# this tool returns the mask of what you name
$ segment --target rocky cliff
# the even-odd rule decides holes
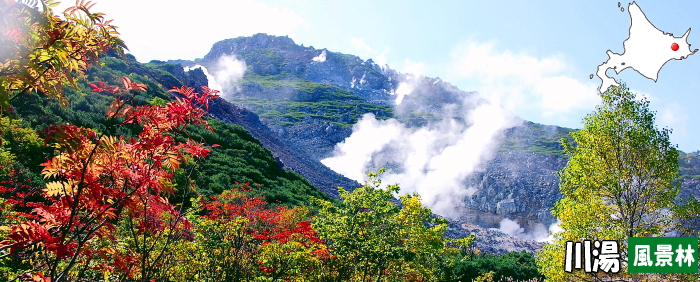
[[[498,228],[500,221],[504,218],[514,219],[527,229],[534,227],[538,222],[548,226],[556,221],[549,211],[559,197],[557,172],[566,164],[566,159],[553,155],[545,155],[534,153],[509,151],[511,152],[498,152],[492,161],[488,162],[484,170],[467,178],[464,185],[477,188],[476,193],[464,199],[465,205],[481,217],[468,214],[464,216],[470,221],[481,226]],[[490,217],[483,214],[490,214]]]

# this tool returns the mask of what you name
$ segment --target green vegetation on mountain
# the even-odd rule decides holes
[[[209,144],[220,144],[195,170],[198,176],[195,182],[198,191],[204,195],[218,195],[236,182],[244,183],[249,182],[257,184],[255,188],[259,190],[268,200],[293,205],[308,205],[310,197],[327,198],[325,194],[317,189],[300,175],[292,171],[281,169],[268,149],[264,148],[246,129],[238,125],[228,124],[210,118],[209,122],[215,130],[214,134],[200,127],[188,127],[190,138]],[[105,56],[99,60],[104,64],[94,66],[87,73],[87,80],[80,80],[77,88],[66,87],[64,93],[71,105],[63,108],[56,103],[34,94],[18,98],[15,106],[18,112],[17,117],[23,119],[34,129],[40,130],[48,124],[68,123],[104,131],[114,135],[133,136],[134,130],[124,127],[114,127],[115,121],[104,119],[112,97],[106,94],[92,93],[87,83],[97,81],[103,81],[107,84],[119,84],[116,77],[129,76],[133,81],[147,85],[149,89],[141,95],[136,96],[136,104],[151,104],[156,98],[166,102],[172,100],[163,88],[163,84],[182,85],[181,81],[176,78],[170,73],[172,66],[161,64],[154,68],[154,64],[139,64],[133,57],[126,60],[115,57]]]
[[[244,183],[248,182],[257,184],[255,186],[268,201],[285,203],[293,205],[309,205],[311,198],[329,198],[326,194],[313,187],[304,177],[293,171],[280,168],[268,149],[264,148],[246,129],[238,125],[227,124],[217,120],[211,120],[210,123],[214,129],[214,133],[201,128],[191,128],[189,137],[201,140],[208,144],[220,144],[222,147],[215,148],[209,156],[198,166],[202,174],[194,181],[200,192],[206,195],[217,195],[226,190],[237,182]]]
[[[244,105],[251,109],[262,117],[274,120],[271,124],[290,125],[294,125],[302,123],[305,118],[309,117],[319,119],[345,127],[349,127],[356,123],[363,114],[370,112],[374,113],[377,119],[386,119],[390,118],[393,112],[393,108],[388,106],[372,104],[363,100],[356,100],[351,102],[339,100],[326,100],[315,102],[304,102],[284,101],[255,98],[249,98],[245,99],[237,98],[229,99],[230,102]],[[344,115],[348,118],[342,119]]]
[[[304,102],[311,102],[329,100],[361,100],[361,98],[353,94],[338,87],[320,83],[312,82],[302,78],[296,77],[292,77],[287,73],[284,72],[276,75],[261,75],[250,72],[248,72],[238,84],[253,82],[267,88],[278,88],[286,86],[292,87],[293,89],[311,94],[307,97],[302,97],[294,99],[295,101]]]
[[[387,119],[393,116],[394,109],[390,106],[373,104],[350,92],[338,87],[322,83],[313,82],[284,72],[274,75],[262,75],[252,72],[247,72],[238,84],[254,83],[266,88],[282,91],[281,87],[289,87],[297,91],[288,97],[276,99],[252,98],[232,98],[228,101],[238,104],[242,104],[260,116],[272,120],[271,124],[287,126],[299,125],[307,118],[319,119],[323,122],[328,122],[344,127],[349,127],[356,123],[363,114],[371,112],[379,119]]]
[[[680,178],[687,178],[700,179],[700,151],[691,152],[689,153],[685,153],[679,150],[679,155],[678,159],[679,159]]]
[[[511,128],[506,131],[506,136],[499,147],[499,151],[519,151],[536,153],[546,155],[550,154],[562,157],[565,157],[564,147],[560,144],[562,139],[572,143],[573,140],[570,134],[576,130],[550,125],[544,125],[525,121],[523,126]]]
[[[472,281],[485,274],[490,272],[493,276],[493,281],[541,281],[545,278],[538,272],[536,263],[533,254],[528,252],[513,252],[502,255],[487,254],[483,253],[471,255],[468,260],[457,262],[455,266],[449,270],[453,278],[451,281]]]
[[[265,62],[266,61],[278,67],[283,67],[286,63],[286,59],[273,50],[269,49],[256,49],[242,54],[243,59],[247,61],[253,61],[254,58],[260,58],[261,56],[266,58]]]

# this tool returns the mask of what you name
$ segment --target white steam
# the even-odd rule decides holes
[[[406,80],[408,81],[404,81],[400,82],[397,88],[394,93],[398,95],[395,101],[396,105],[400,105],[402,101],[405,96],[408,95],[413,92],[418,82],[418,80],[413,76]]]
[[[524,228],[521,228],[519,224],[515,221],[507,218],[504,218],[499,224],[499,230],[504,233],[512,236],[516,236],[520,235],[524,232]]]
[[[453,72],[456,80],[465,79],[470,85],[487,99],[493,101],[497,99],[502,101],[504,106],[517,113],[530,119],[536,117],[535,121],[540,120],[557,120],[560,125],[565,124],[572,126],[578,126],[581,118],[573,118],[572,113],[579,113],[584,115],[600,101],[596,91],[598,85],[587,79],[580,79],[581,75],[575,72],[572,66],[563,56],[557,55],[544,58],[534,56],[521,52],[512,52],[508,50],[500,50],[492,43],[469,42],[459,47],[454,49],[452,53],[453,63]]]
[[[560,227],[561,222],[560,220],[556,220],[558,221],[549,226],[549,236],[545,239],[542,241],[547,242],[553,242],[554,240],[554,235],[557,233],[564,231],[563,228]]]
[[[247,68],[245,61],[239,60],[233,55],[223,55],[217,60],[215,64],[208,69],[200,65],[195,65],[190,67],[186,67],[185,71],[197,68],[201,68],[208,79],[208,87],[220,91],[223,98],[227,98],[229,95],[238,91],[237,81],[241,80]]]
[[[353,134],[337,145],[333,157],[322,160],[325,165],[349,178],[362,182],[367,171],[373,168],[389,165],[393,166],[382,177],[385,184],[400,183],[401,193],[419,192],[425,204],[438,214],[451,217],[459,216],[459,208],[463,206],[463,198],[474,193],[474,188],[463,185],[465,178],[479,169],[481,164],[490,158],[498,143],[499,136],[505,129],[516,125],[520,120],[499,106],[487,103],[483,103],[475,108],[459,114],[466,124],[449,117],[449,106],[445,110],[445,116],[441,122],[430,127],[410,128],[394,119],[384,120],[376,120],[373,114],[366,114],[353,128]],[[464,104],[470,104],[469,98],[465,98]]]
[[[525,232],[525,229],[520,226],[516,221],[506,218],[504,218],[499,224],[499,231],[500,231],[511,236],[516,237],[527,240],[533,240],[539,242],[551,242],[555,239],[553,235],[563,230],[559,227],[560,221],[558,221],[547,228],[541,223],[537,223],[532,230]]]
[[[195,66],[185,67],[184,69],[185,71],[189,71],[194,69],[201,68],[203,72],[207,78],[208,82],[207,86],[211,89],[217,90],[221,91],[222,87],[216,81],[216,80],[213,75],[211,75],[205,67],[200,65],[193,65]]]
[[[336,156],[322,160],[322,163],[337,172],[351,179],[362,182],[364,178],[364,173],[367,166],[372,161],[372,156],[394,141],[397,137],[401,136],[406,129],[397,121],[393,119],[382,121],[376,120],[373,114],[367,113],[353,127],[353,134],[344,141],[336,144]]]
[[[326,57],[327,55],[326,50],[323,50],[322,53],[317,56],[313,58],[312,57],[312,61],[319,62],[324,62],[326,61]]]
[[[222,91],[229,92],[227,91],[235,92],[237,87],[237,83],[243,76],[246,70],[246,66],[245,61],[236,59],[235,55],[224,55],[219,58],[216,63],[213,69],[215,70],[213,74],[217,81],[222,87]]]
[[[410,95],[417,87],[419,87],[421,82],[424,78],[422,74],[427,65],[421,63],[417,63],[413,62],[406,58],[404,62],[404,67],[402,70],[403,73],[406,73],[406,77],[401,81],[396,89],[393,94],[397,95],[397,98],[395,100],[396,105],[400,104],[406,95]],[[381,66],[384,62],[380,63],[380,67]]]

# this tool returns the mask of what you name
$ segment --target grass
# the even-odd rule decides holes
[[[397,119],[399,121],[412,127],[418,127],[422,126],[431,122],[439,121],[442,117],[436,114],[429,112],[412,109],[408,109],[403,111]]]
[[[314,82],[292,75],[287,72],[283,72],[275,75],[262,75],[250,72],[245,75],[239,84],[243,84],[251,82],[257,83],[259,85],[268,88],[279,88],[287,86],[299,91],[305,92],[313,95],[309,98],[301,101],[307,101],[311,102],[315,101],[332,100],[363,100],[359,96],[335,86]]]
[[[232,103],[245,105],[261,117],[274,120],[271,124],[277,124],[287,126],[295,125],[300,123],[307,117],[323,120],[344,127],[349,127],[356,123],[362,115],[369,112],[374,113],[377,119],[387,119],[393,116],[393,108],[389,106],[378,105],[372,104],[364,100],[342,101],[326,100],[315,102],[305,102],[289,101],[271,100],[255,98],[249,98],[245,99],[229,99]],[[349,116],[349,120],[342,121],[342,116],[346,114]]]
[[[279,67],[286,65],[286,62],[284,58],[271,49],[268,48],[264,49],[259,49],[247,52],[242,56],[247,62],[254,61],[254,58],[258,58],[262,56],[267,57],[271,63]]]
[[[538,124],[530,122],[526,122],[522,127],[516,127],[511,129],[506,133],[506,137],[499,147],[499,151],[515,151],[528,152],[546,155],[555,155],[561,157],[566,157],[561,144],[561,138],[569,142],[574,142],[569,133],[575,130],[562,127]]]

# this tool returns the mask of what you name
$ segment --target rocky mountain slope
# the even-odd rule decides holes
[[[369,60],[363,60],[356,56],[296,45],[291,38],[258,34],[251,37],[241,37],[217,42],[204,58],[193,61],[170,61],[183,66],[203,65],[210,73],[225,71],[227,66],[221,64],[221,57],[229,57],[246,64],[242,77],[231,78],[227,81],[219,81],[230,104],[217,100],[212,106],[212,115],[227,122],[243,125],[271,151],[284,167],[297,171],[319,188],[330,195],[337,196],[335,186],[358,187],[358,183],[342,176],[322,165],[319,161],[332,155],[335,145],[349,137],[353,131],[352,126],[366,113],[373,113],[378,120],[395,118],[410,127],[421,127],[447,118],[467,123],[459,113],[468,112],[487,102],[473,92],[465,92],[440,79],[403,74]],[[568,137],[570,129],[525,122],[504,131],[497,152],[479,170],[464,180],[464,186],[476,188],[476,193],[463,199],[466,208],[459,219],[453,219],[450,233],[456,236],[474,232],[481,235],[476,244],[493,252],[537,249],[541,244],[510,237],[495,230],[504,219],[514,220],[522,228],[521,237],[533,239],[531,233],[537,231],[546,235],[547,227],[555,222],[549,211],[559,197],[557,172],[567,164],[559,140]],[[700,159],[696,154],[682,155],[682,195],[698,194],[700,174]],[[184,74],[174,71],[183,76],[198,76],[201,84],[202,75],[195,69]]]
[[[330,169],[308,155],[302,148],[283,141],[265,125],[261,121],[259,116],[247,109],[229,102],[220,97],[215,99],[210,103],[209,114],[222,121],[243,126],[257,139],[261,142],[264,147],[270,150],[278,164],[282,168],[292,170],[302,175],[320,190],[334,198],[338,198],[337,186],[353,189],[360,186],[360,184],[341,175]],[[185,72],[181,64],[166,63],[154,61],[148,64],[154,68],[165,71],[172,74],[173,78],[197,88],[208,84],[207,78],[201,68],[196,68]],[[151,71],[148,75],[163,85],[171,85],[166,76],[159,76]]]
[[[273,154],[281,167],[289,169],[301,174],[315,186],[332,197],[339,198],[337,187],[347,187],[351,189],[361,186],[360,184],[341,175],[332,170],[310,157],[301,150],[288,145],[279,139],[271,132],[269,128],[262,123],[257,115],[241,107],[240,107],[219,98],[212,101],[209,113],[214,117],[225,122],[241,125],[250,131],[253,136],[260,140],[264,147],[268,148]]]

